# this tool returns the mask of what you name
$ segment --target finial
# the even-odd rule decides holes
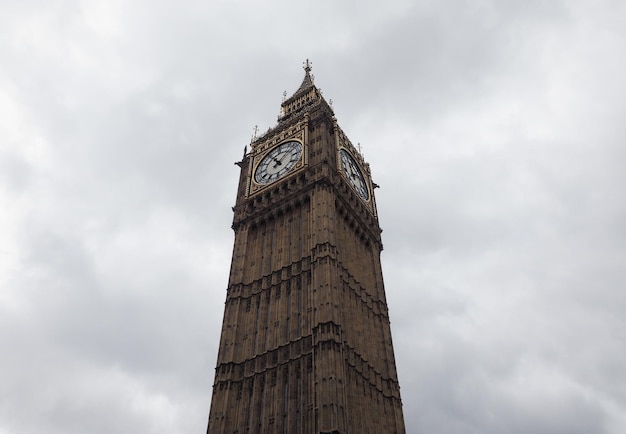
[[[362,151],[360,141],[358,144],[357,142],[357,147],[360,155],[361,153],[362,155]]]
[[[311,63],[307,57],[306,62],[303,62],[304,66],[304,70],[305,70],[307,74],[311,71],[312,67],[312,61]]]
[[[282,95],[283,99],[282,97],[282,101],[283,103],[286,99],[287,95],[287,91],[285,90]]]
[[[251,143],[255,141],[257,137],[258,131],[258,125],[255,125],[254,130],[253,128],[253,133],[251,141]]]
[[[333,101],[331,98],[329,101],[329,105],[332,109],[333,105]]]

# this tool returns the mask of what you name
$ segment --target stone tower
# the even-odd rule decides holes
[[[252,141],[251,148],[237,164],[241,169],[233,221],[235,239],[207,432],[211,434],[277,433],[296,434],[388,434],[405,432],[403,416],[380,260],[381,235],[369,166],[338,125],[332,109],[313,82],[307,59],[304,80],[294,94],[283,101],[277,125]]]

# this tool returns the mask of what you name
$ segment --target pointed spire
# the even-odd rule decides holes
[[[295,113],[303,111],[307,108],[320,103],[324,103],[332,114],[332,108],[325,102],[320,89],[315,86],[313,74],[311,74],[312,64],[307,58],[303,64],[303,68],[305,71],[304,79],[299,87],[290,97],[285,99],[283,95],[283,101],[281,105],[281,109],[278,120],[280,122],[288,118]]]
[[[305,71],[305,76],[302,83],[295,93],[297,93],[314,85],[313,83],[313,79],[310,73],[310,72],[312,68],[312,62],[310,62],[308,58],[306,61],[302,63],[304,64],[303,68]]]

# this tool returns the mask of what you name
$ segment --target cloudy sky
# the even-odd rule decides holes
[[[230,227],[240,158],[256,124],[262,131],[275,124],[283,91],[293,93],[303,79],[302,61],[311,58],[317,85],[333,103],[339,123],[354,143],[360,142],[373,173],[385,248],[382,257],[407,429],[411,433],[447,434],[558,433],[626,433],[626,63],[626,3],[615,0],[576,1],[266,1],[1,1],[0,9],[0,434],[199,433],[205,432],[233,238]]]

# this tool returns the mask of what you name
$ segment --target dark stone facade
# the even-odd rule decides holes
[[[405,431],[380,260],[382,245],[369,167],[338,126],[332,110],[313,83],[308,62],[303,83],[293,96],[283,102],[278,124],[261,137],[256,138],[240,163],[241,171],[233,222],[235,240],[207,433],[284,433],[391,434]],[[266,184],[255,183],[254,175],[260,162],[279,145],[290,140],[302,143],[302,151],[293,167],[276,181]],[[341,148],[350,153],[367,186],[367,200],[358,195],[350,178],[358,176],[343,168],[339,156]],[[285,157],[280,153],[271,163],[277,167]]]

